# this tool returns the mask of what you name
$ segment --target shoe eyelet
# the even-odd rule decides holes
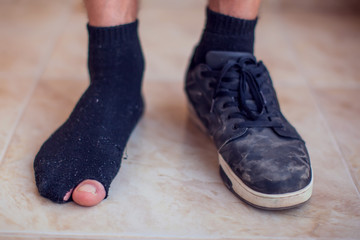
[[[232,128],[233,130],[237,130],[239,128],[238,125],[234,124],[233,123]]]

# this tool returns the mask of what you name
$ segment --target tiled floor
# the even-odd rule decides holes
[[[67,0],[58,1],[36,0],[0,0],[0,235],[1,239],[186,239],[360,239],[360,76],[360,22],[359,5],[354,1],[294,1],[264,1],[257,30],[256,55],[264,60],[271,72],[284,113],[297,128],[306,141],[311,156],[315,178],[314,192],[311,201],[298,209],[276,212],[268,212],[255,209],[239,201],[224,186],[219,176],[215,149],[207,138],[188,121],[182,82],[188,58],[203,26],[205,1],[181,0],[161,0],[143,1],[140,13],[142,38],[147,62],[144,90],[147,103],[146,114],[133,134],[128,147],[128,157],[112,185],[109,198],[94,208],[83,208],[72,203],[57,205],[39,196],[34,181],[32,163],[34,156],[44,140],[66,119],[88,82],[86,67],[87,37],[85,27],[86,17],[81,1]]]

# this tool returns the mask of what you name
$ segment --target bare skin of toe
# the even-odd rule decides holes
[[[70,190],[64,197],[65,201],[69,199],[71,194],[72,194],[72,198],[74,202],[81,206],[89,207],[94,206],[98,204],[104,199],[106,194],[105,189],[101,183],[95,180],[93,180],[87,179],[80,183],[74,190]]]

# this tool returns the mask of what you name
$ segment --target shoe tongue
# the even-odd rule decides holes
[[[236,60],[240,58],[241,57],[245,57],[254,58],[252,54],[247,52],[239,52],[221,51],[210,51],[206,54],[205,61],[206,59],[206,64],[215,70],[220,69],[230,60]]]
[[[255,59],[253,55],[247,52],[238,52],[218,51],[211,51],[206,54],[206,64],[212,68],[214,70],[218,70],[222,69],[225,64],[230,60],[235,60],[235,61],[242,57],[247,57],[253,59]],[[246,82],[246,88],[245,92],[246,92],[245,100],[247,105],[252,111],[256,112],[256,105],[254,100],[250,94],[248,85]]]

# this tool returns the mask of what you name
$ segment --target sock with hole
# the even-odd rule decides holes
[[[88,64],[90,76],[90,85],[81,97],[67,121],[43,144],[34,161],[34,167],[36,184],[41,195],[55,202],[62,203],[65,194],[84,180],[91,179],[99,181],[105,188],[107,196],[110,185],[119,170],[124,149],[130,135],[142,114],[143,110],[143,102],[141,94],[141,85],[144,67],[144,60],[137,32],[138,21],[132,23],[111,27],[93,27],[88,25],[89,41]]]
[[[218,13],[211,10],[207,7],[206,14],[207,18],[206,25],[194,55],[192,64],[195,65],[205,62],[205,55],[210,51],[225,51],[248,52],[253,53],[254,45],[254,32],[257,21],[257,19],[251,20],[242,19],[229,16]]]

